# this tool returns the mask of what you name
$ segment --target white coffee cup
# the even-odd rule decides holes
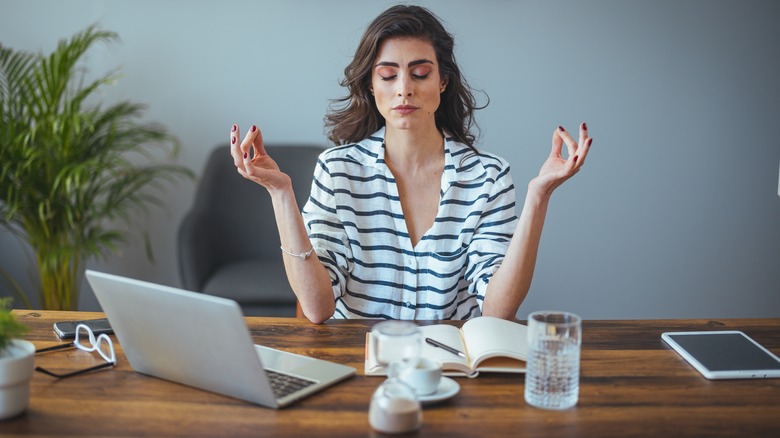
[[[403,372],[400,377],[402,381],[415,390],[418,395],[429,395],[434,393],[438,388],[442,375],[442,366],[440,362],[429,358],[420,358],[416,366],[408,369]]]

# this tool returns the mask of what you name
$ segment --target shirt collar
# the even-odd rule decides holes
[[[446,179],[451,183],[458,182],[466,182],[475,180],[483,176],[486,172],[479,154],[465,144],[458,142],[451,137],[445,135],[445,165],[444,172]]]
[[[456,141],[445,133],[445,156],[444,179],[450,183],[472,181],[484,175],[486,171],[479,154],[464,144]],[[360,150],[351,155],[355,160],[372,167],[386,169],[384,140],[385,136],[385,128],[384,126],[365,139],[353,145]]]

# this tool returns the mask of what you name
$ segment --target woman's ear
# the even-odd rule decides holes
[[[448,83],[449,82],[445,79],[443,79],[441,83],[440,89],[440,93],[443,93],[445,90]]]

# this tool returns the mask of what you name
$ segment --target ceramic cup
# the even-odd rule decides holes
[[[442,367],[441,363],[435,360],[427,358],[420,358],[416,366],[406,370],[401,374],[401,380],[409,386],[414,389],[418,396],[423,395],[429,395],[434,393],[438,388],[442,375]]]

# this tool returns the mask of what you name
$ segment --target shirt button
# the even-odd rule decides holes
[[[406,302],[406,307],[411,309],[412,307],[412,306],[411,302]]]

